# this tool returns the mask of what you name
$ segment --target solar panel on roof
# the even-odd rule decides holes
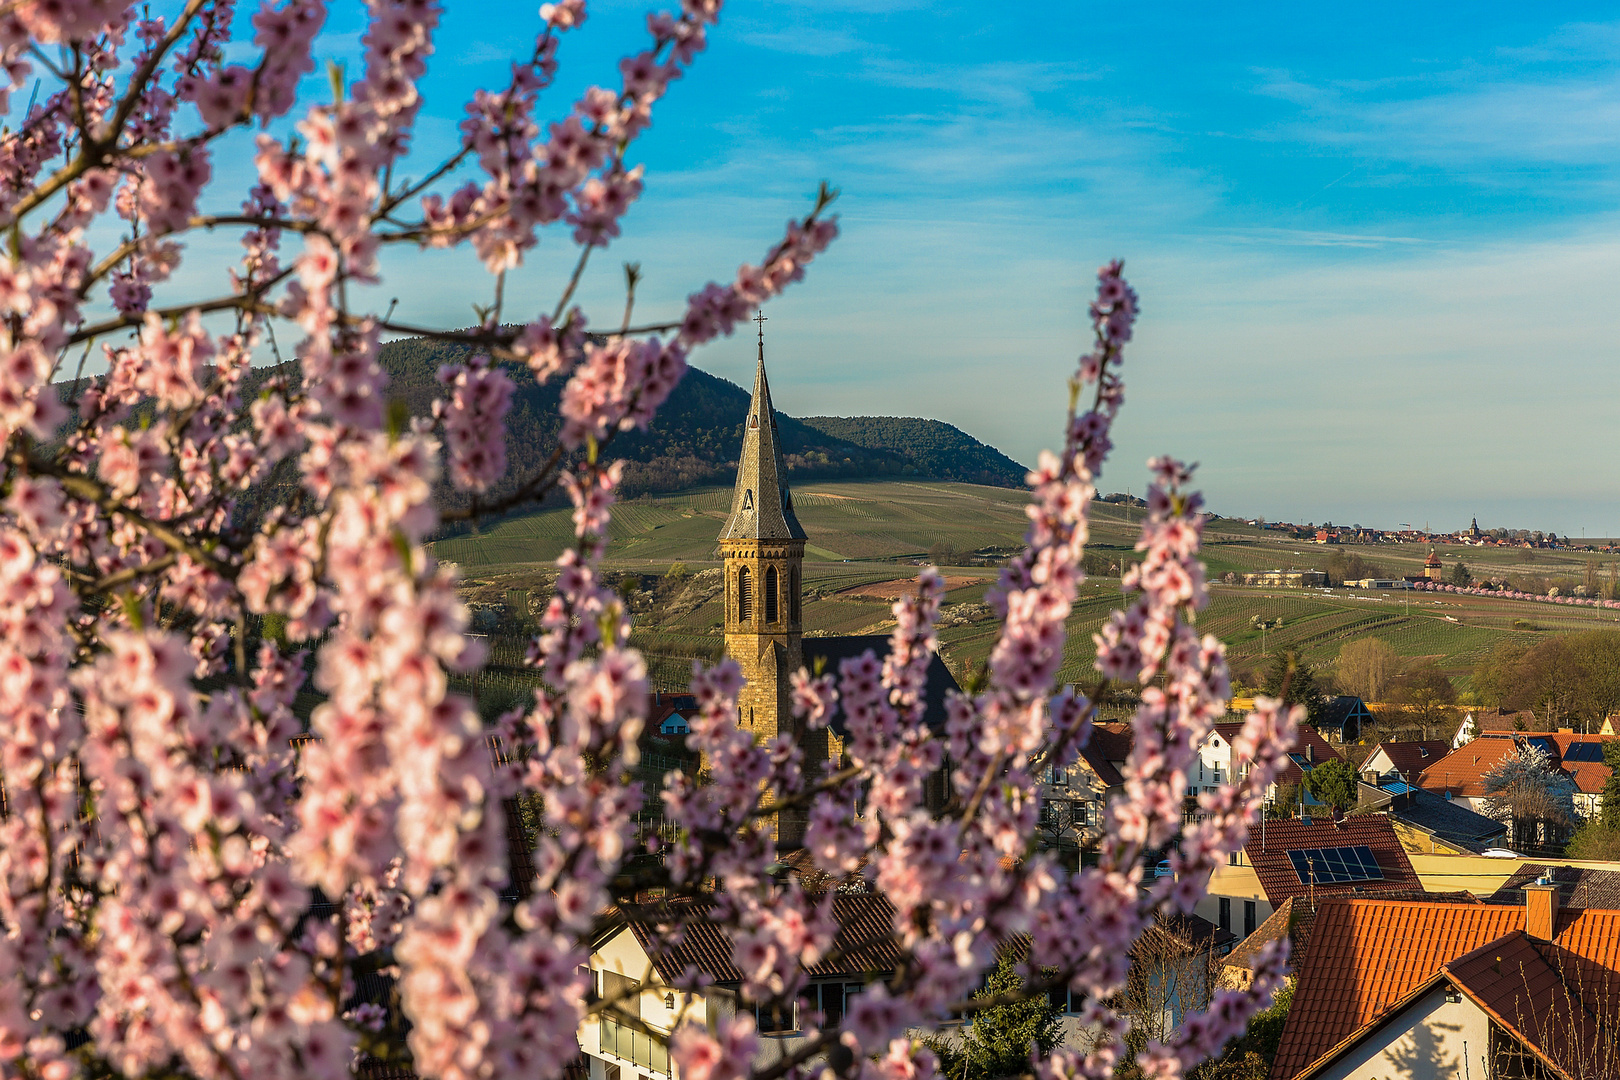
[[[1556,761],[1560,757],[1556,745],[1553,740],[1543,737],[1537,738],[1530,738],[1525,741],[1529,744],[1538,747]]]
[[[1389,782],[1381,785],[1381,790],[1392,795],[1405,795],[1415,791],[1413,787],[1403,782]]]
[[[1355,845],[1345,847],[1329,848],[1297,849],[1287,852],[1300,883],[1313,883],[1325,885],[1384,879],[1382,870],[1368,845]]]
[[[1576,742],[1571,745],[1563,760],[1578,762],[1603,762],[1602,745],[1594,742]]]

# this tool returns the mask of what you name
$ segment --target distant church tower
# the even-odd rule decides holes
[[[806,534],[795,515],[764,366],[762,314],[760,317],[759,357],[751,402],[745,423],[731,515],[719,537],[726,577],[724,634],[727,654],[739,664],[746,682],[739,699],[739,724],[762,741],[794,730],[789,676],[803,666],[801,576]],[[785,844],[796,843],[803,830],[779,824],[779,840]]]

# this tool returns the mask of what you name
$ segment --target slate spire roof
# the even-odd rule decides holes
[[[752,398],[745,423],[735,491],[730,517],[719,537],[721,541],[741,539],[808,539],[795,514],[786,481],[786,470],[780,446],[775,413],[770,397],[764,361],[763,335],[761,326],[758,363]]]

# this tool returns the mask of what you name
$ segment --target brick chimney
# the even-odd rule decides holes
[[[1535,940],[1552,941],[1555,934],[1559,905],[1558,889],[1556,885],[1540,881],[1524,886],[1526,902],[1526,933]]]

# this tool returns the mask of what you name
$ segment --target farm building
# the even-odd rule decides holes
[[[1244,574],[1243,579],[1244,585],[1271,587],[1304,588],[1326,586],[1328,577],[1325,572],[1313,570],[1277,570]]]

